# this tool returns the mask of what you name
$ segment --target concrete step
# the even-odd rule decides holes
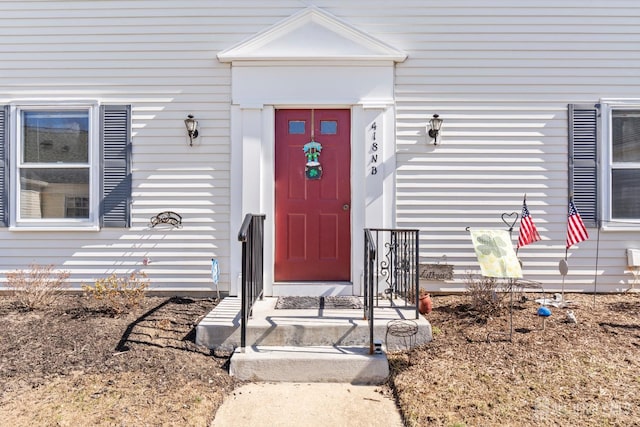
[[[314,346],[303,347],[281,346],[259,346],[246,348],[244,352],[239,348],[235,350],[230,361],[230,374],[241,380],[258,381],[293,382],[333,382],[359,384],[382,384],[386,379],[389,373],[388,361],[385,353],[369,355],[369,348],[359,347]]]
[[[276,298],[267,298],[257,302],[247,326],[247,346],[360,346],[369,348],[369,322],[363,319],[363,311],[346,309],[300,310],[291,310],[275,309]],[[382,342],[384,347],[390,351],[407,349],[431,341],[431,324],[422,316],[415,320],[415,310],[397,306],[375,307],[374,314],[374,339]],[[236,296],[225,299],[199,323],[196,329],[196,343],[215,349],[232,350],[240,345],[239,319],[240,301]],[[404,331],[389,326],[407,326],[415,329],[415,333]]]

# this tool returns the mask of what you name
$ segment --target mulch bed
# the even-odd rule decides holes
[[[555,308],[543,327],[536,313],[538,306],[532,299],[517,300],[513,313],[514,334],[509,341],[509,310],[502,309],[484,313],[474,308],[468,295],[432,296],[434,310],[427,316],[433,327],[434,341],[411,351],[389,354],[391,373],[389,383],[408,426],[535,425],[638,425],[637,414],[640,403],[640,294],[596,295],[572,295],[568,297],[577,304],[572,310],[578,323],[569,323],[565,309]],[[216,354],[194,343],[194,325],[216,305],[215,299],[146,297],[141,307],[125,315],[116,316],[85,297],[68,295],[44,311],[22,311],[11,297],[0,296],[0,420],[2,425],[21,426],[44,425],[154,425],[209,426],[222,400],[238,385],[227,373],[228,354]]]
[[[63,297],[53,306],[44,311],[22,311],[9,296],[0,297],[0,323],[4,326],[0,340],[0,417],[4,425],[136,425],[140,423],[158,425],[208,425],[225,395],[235,386],[226,369],[228,354],[217,358],[209,349],[195,345],[195,324],[217,304],[214,299],[169,298],[146,297],[142,306],[125,315],[113,316],[111,312],[85,297],[68,295]]]
[[[392,375],[390,381],[408,426],[439,425],[443,426],[500,425],[570,425],[591,426],[614,425],[637,426],[640,403],[640,294],[591,295],[571,294],[566,297],[575,303],[571,309],[578,322],[573,324],[567,316],[568,309],[551,307],[552,315],[544,322],[536,315],[538,304],[530,298],[515,303],[513,313],[514,335],[510,335],[509,310],[505,308],[488,314],[475,310],[468,295],[446,296],[432,296],[434,309],[427,317],[433,326],[434,341],[411,352],[390,355]]]

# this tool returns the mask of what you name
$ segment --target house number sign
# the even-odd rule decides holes
[[[376,175],[378,172],[378,157],[379,143],[377,139],[377,123],[378,122],[374,121],[369,128],[367,134],[368,144],[370,148],[370,162],[369,160],[371,175]]]

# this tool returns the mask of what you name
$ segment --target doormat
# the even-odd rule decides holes
[[[363,309],[364,307],[359,297],[353,296],[329,296],[325,297],[303,296],[279,296],[275,308],[278,309]]]

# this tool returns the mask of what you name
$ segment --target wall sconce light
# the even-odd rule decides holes
[[[438,138],[443,121],[444,120],[440,119],[438,114],[434,114],[432,118],[429,121],[429,128],[428,133],[429,137],[433,139],[434,141],[434,145],[438,145]]]
[[[194,117],[193,115],[189,114],[187,118],[184,121],[188,134],[190,141],[190,146],[193,146],[193,139],[197,138],[199,133],[197,128],[198,126],[198,122]]]

